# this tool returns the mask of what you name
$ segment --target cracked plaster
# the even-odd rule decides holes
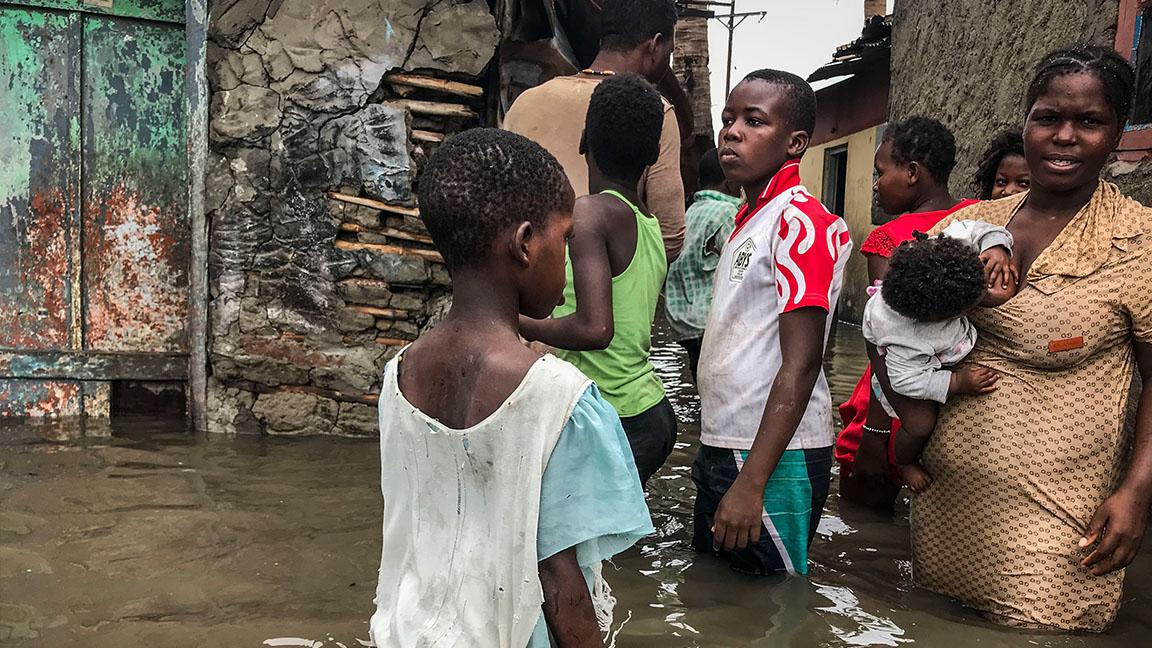
[[[335,190],[378,198],[396,204],[414,205],[412,144],[407,137],[413,118],[399,107],[371,102],[385,73],[395,70],[433,70],[479,76],[491,60],[499,35],[485,0],[346,0],[324,4],[303,0],[224,0],[215,5],[209,30],[208,75],[212,92],[206,205],[210,211],[210,430],[221,432],[372,434],[375,408],[298,392],[252,393],[287,387],[361,394],[376,390],[382,364],[392,351],[373,342],[379,323],[373,316],[346,308],[345,297],[392,299],[388,288],[354,288],[343,280],[357,277],[407,286],[399,303],[418,313],[420,291],[441,290],[447,283],[446,271],[419,258],[336,248],[341,220],[381,227],[380,212],[350,207],[334,211],[325,193]],[[389,331],[416,331],[414,322],[396,321]],[[300,415],[294,423],[284,419],[281,405]]]

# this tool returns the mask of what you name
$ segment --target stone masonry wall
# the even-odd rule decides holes
[[[1117,0],[1022,0],[1013,2],[978,0],[897,0],[895,7],[892,66],[892,86],[889,115],[893,122],[915,114],[938,118],[955,132],[958,148],[958,162],[951,184],[956,195],[971,196],[968,186],[982,152],[998,130],[1023,123],[1023,96],[1036,64],[1050,50],[1072,43],[1114,44],[1119,5]],[[1146,155],[1142,162],[1114,162],[1105,173],[1127,193],[1147,204],[1152,204],[1152,158]]]
[[[214,432],[363,435],[376,434],[376,395],[383,363],[416,334],[447,294],[448,276],[419,219],[413,184],[418,165],[444,136],[483,122],[483,87],[499,34],[486,0],[222,0],[212,5],[207,61],[211,94],[207,207],[210,226],[210,334],[209,429]]]

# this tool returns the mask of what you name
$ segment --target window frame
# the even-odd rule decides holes
[[[847,143],[837,146],[829,147],[824,150],[824,169],[821,193],[821,203],[836,215],[844,217],[844,214],[837,212],[837,205],[840,204],[840,212],[846,211],[847,205],[848,167],[849,148]],[[834,192],[830,195],[830,186]],[[843,163],[838,162],[842,159]]]
[[[1115,47],[1127,60],[1131,61],[1133,57],[1136,18],[1141,12],[1152,8],[1152,0],[1120,0]],[[1119,146],[1116,151],[1117,158],[1126,161],[1138,161],[1152,155],[1152,122],[1139,124],[1127,124]],[[1152,24],[1144,24],[1142,29],[1152,29]]]

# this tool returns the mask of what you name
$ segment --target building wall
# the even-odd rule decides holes
[[[483,87],[500,32],[486,0],[447,3],[434,0],[337,0],[333,2],[233,0],[215,3],[209,25],[206,63],[211,97],[205,208],[210,226],[209,259],[210,300],[208,430],[214,432],[364,435],[376,434],[375,402],[383,363],[417,333],[448,289],[448,276],[419,219],[413,186],[419,164],[445,135],[482,123],[485,109]],[[418,81],[391,76],[398,72],[421,72]]]
[[[938,118],[955,132],[958,148],[958,163],[951,184],[956,195],[971,196],[968,186],[981,153],[996,131],[1023,123],[1023,96],[1035,66],[1048,51],[1071,43],[1082,42],[1114,46],[1119,4],[1118,0],[1023,0],[1012,2],[988,2],[984,0],[896,0],[894,20],[890,117],[893,121],[917,114]],[[1152,204],[1152,159],[1146,153],[1141,160],[1118,161],[1107,168],[1105,173],[1127,193],[1147,204]]]
[[[887,121],[890,85],[890,71],[886,67],[858,74],[844,81],[816,91],[818,113],[815,131],[812,138],[813,144],[823,144],[829,141],[876,126]]]
[[[813,147],[808,150],[801,162],[801,177],[804,185],[814,195],[822,200],[824,195],[825,157],[827,151],[846,145],[848,154],[844,217],[849,227],[854,247],[845,272],[845,281],[838,307],[838,319],[856,323],[860,322],[864,304],[867,299],[868,274],[865,259],[858,251],[861,243],[874,227],[872,223],[872,209],[873,159],[880,127],[872,127]]]

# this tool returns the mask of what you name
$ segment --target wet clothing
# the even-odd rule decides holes
[[[865,307],[862,322],[863,337],[883,355],[893,391],[912,399],[946,402],[952,375],[951,367],[965,358],[976,343],[976,330],[965,315],[946,320],[931,322],[916,321],[891,309],[880,290],[870,298]],[[963,242],[977,252],[984,252],[999,245],[1011,252],[1013,243],[1011,234],[1004,228],[977,221],[957,220],[944,230],[942,234]],[[873,375],[873,395],[878,398],[889,416],[896,417],[895,413]]]
[[[801,308],[813,306],[831,314],[841,291],[844,270],[852,245],[846,223],[830,212],[800,184],[798,161],[784,164],[753,204],[743,206],[736,218],[736,226],[724,248],[716,271],[712,305],[701,352],[698,388],[701,400],[701,442],[715,447],[745,450],[751,448],[774,379],[782,364],[779,335],[779,315]],[[832,445],[831,400],[826,379],[822,370],[801,421],[787,449],[820,448]],[[833,318],[828,316],[823,334],[826,341]]]
[[[829,489],[831,476],[832,451],[830,447],[785,451],[766,485],[760,538],[758,542],[743,549],[725,554],[734,570],[754,575],[767,575],[780,572],[802,575],[808,573],[807,552],[816,532]],[[693,526],[693,547],[699,551],[714,552],[711,530],[719,503],[738,475],[749,451],[719,448],[703,445],[692,466],[692,475],[697,491],[694,507]]]
[[[905,214],[874,229],[860,246],[860,254],[875,255],[888,258],[900,243],[912,239],[915,231],[928,232],[941,220],[958,210],[980,202],[969,198],[946,210]],[[870,365],[858,382],[849,400],[838,407],[843,427],[836,440],[835,456],[843,471],[850,473],[856,456],[867,415],[868,405],[872,391],[872,376]],[[891,478],[898,484],[903,482],[894,466],[894,439],[900,427],[899,420],[894,418],[891,424],[892,433],[889,438],[889,462],[892,467]]]
[[[665,301],[669,324],[678,339],[702,338],[710,307],[714,275],[722,249],[734,226],[734,218],[743,200],[718,191],[704,190],[697,192],[685,216],[687,230],[684,247],[679,258],[670,265],[665,294]]]
[[[735,228],[723,250],[716,271],[712,306],[701,350],[698,385],[701,398],[701,447],[692,471],[697,487],[694,521],[695,546],[706,550],[711,544],[711,526],[717,505],[734,481],[754,441],[775,378],[783,363],[779,330],[780,315],[804,307],[815,307],[829,313],[823,335],[826,344],[852,243],[845,222],[829,212],[800,185],[799,162],[788,162],[775,174],[761,195],[737,214]],[[732,558],[734,568],[760,575],[780,571],[796,574],[807,573],[807,551],[828,490],[832,444],[831,401],[825,376],[821,370],[802,418],[765,488],[762,542]]]
[[[587,378],[569,364],[548,355],[535,363],[509,398],[490,417],[466,429],[450,429],[412,406],[399,390],[398,373],[403,354],[387,364],[379,402],[381,490],[384,497],[383,548],[370,635],[380,647],[457,645],[542,648],[548,645],[541,609],[543,599],[537,562],[574,546],[602,623],[611,616],[610,596],[599,574],[600,563],[654,530],[618,418]]]
[[[1115,185],[1102,181],[1092,198],[1032,264],[1017,295],[996,309],[978,309],[970,316],[980,335],[969,361],[1001,373],[997,391],[981,397],[954,396],[942,409],[935,432],[920,460],[935,481],[925,493],[914,497],[911,521],[914,580],[918,585],[951,597],[1007,623],[1044,625],[1067,630],[1103,631],[1112,623],[1120,603],[1124,570],[1097,578],[1078,564],[1083,555],[1076,544],[1103,500],[1113,493],[1124,471],[1134,412],[1134,342],[1152,343],[1152,211],[1122,195]],[[1005,226],[1028,197],[1022,194],[964,209],[952,218],[981,220]]]
[[[674,409],[667,396],[655,406],[635,416],[620,418],[635,462],[641,484],[646,485],[651,476],[662,467],[673,450],[677,436],[678,425]]]
[[[628,205],[634,214],[637,233],[636,249],[627,269],[612,278],[612,305],[614,335],[608,347],[600,350],[581,351],[555,350],[557,355],[571,363],[596,382],[608,401],[614,406],[621,417],[633,417],[658,404],[664,397],[664,388],[649,358],[651,347],[651,330],[658,300],[667,272],[667,262],[661,242],[659,224],[617,192],[605,191]],[[553,318],[571,315],[578,310],[570,254],[566,260],[566,284],[563,303],[554,309]]]
[[[702,337],[691,338],[680,340],[678,343],[685,351],[688,360],[688,364],[692,377],[694,383],[698,382],[698,369],[701,347],[703,339]]]
[[[603,77],[561,76],[524,91],[515,101],[504,117],[502,127],[537,142],[555,156],[562,166],[578,197],[589,194],[587,162],[579,149],[591,95]],[[675,259],[682,249],[685,235],[685,198],[680,171],[680,139],[678,122],[671,104],[665,100],[659,155],[656,163],[646,169],[639,188],[641,196],[659,222],[668,259]]]

